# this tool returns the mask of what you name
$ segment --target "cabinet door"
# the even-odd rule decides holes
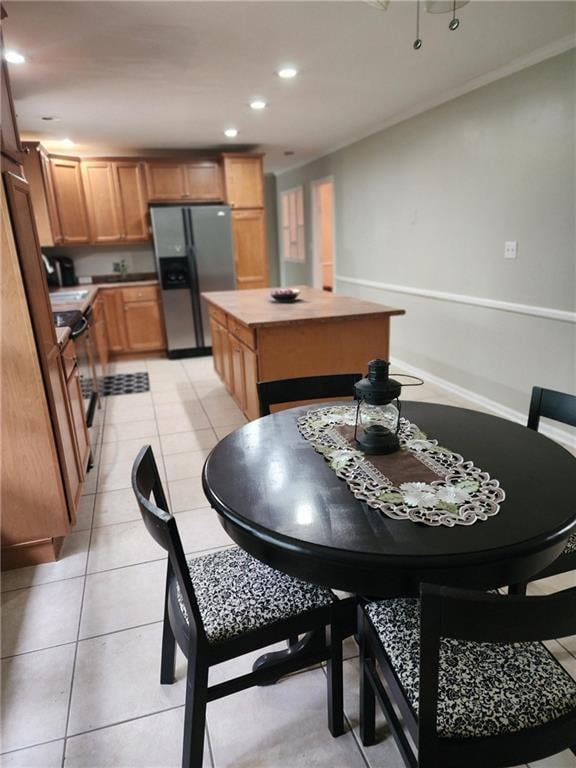
[[[257,357],[256,353],[246,346],[241,344],[242,348],[244,377],[245,403],[244,414],[251,420],[259,418],[260,413],[257,386],[258,377],[257,364]]]
[[[223,200],[223,197],[220,166],[215,162],[199,162],[186,165],[186,180],[187,186],[186,191],[190,200],[199,201]]]
[[[226,196],[226,200],[232,208],[248,209],[264,207],[264,192],[262,158],[250,156],[224,156],[223,162]]]
[[[262,288],[268,286],[268,266],[266,245],[265,212],[261,209],[247,211],[232,210],[232,225],[234,244],[236,275],[237,289],[245,289]]]
[[[104,300],[99,296],[96,300],[93,306],[93,316],[92,331],[96,346],[98,356],[103,375],[106,375],[108,359],[108,341],[104,311]]]
[[[127,342],[130,351],[147,351],[164,349],[165,345],[163,325],[159,301],[155,300],[147,300],[143,301],[124,303],[124,312]]]
[[[212,348],[213,362],[215,370],[218,375],[222,379],[224,375],[223,352],[223,340],[222,335],[226,333],[226,329],[212,319],[210,319],[210,328],[212,343]]]
[[[112,352],[123,352],[127,350],[127,345],[122,296],[121,289],[107,289],[101,291],[108,344],[108,349]]]
[[[234,389],[234,385],[232,359],[231,336],[225,329],[221,335],[222,339],[222,363],[223,371],[222,378],[229,393],[232,394]]]
[[[0,97],[1,111],[1,121],[0,125],[1,133],[1,147],[2,153],[8,156],[18,164],[21,160],[22,151],[18,132],[9,79],[8,69],[5,60],[1,60],[1,93]],[[2,44],[2,50],[4,50],[3,42]]]
[[[123,238],[119,205],[117,198],[114,167],[113,162],[93,160],[82,160],[81,165],[83,183],[86,199],[91,241],[98,244],[121,242]]]
[[[90,242],[89,228],[79,160],[50,157],[50,163],[51,175],[60,226],[62,242],[68,244],[84,244]]]
[[[159,162],[146,162],[146,178],[149,200],[172,201],[180,201],[187,198],[185,165],[179,163]]]
[[[232,395],[235,400],[242,411],[246,409],[246,396],[245,381],[244,364],[243,345],[234,337],[230,335],[229,338],[230,342],[232,374],[233,384]]]
[[[126,242],[145,242],[150,240],[150,235],[148,223],[147,194],[143,163],[138,162],[123,161],[115,163],[116,185],[118,196],[123,235]]]
[[[79,465],[79,473],[82,479],[84,479],[89,458],[90,452],[89,436],[86,424],[84,408],[77,365],[67,382],[67,388],[69,400],[69,404],[74,431],[74,436]]]

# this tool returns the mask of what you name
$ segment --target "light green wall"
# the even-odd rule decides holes
[[[298,169],[280,175],[277,180],[278,192],[304,183],[307,208],[307,262],[303,265],[281,263],[284,284],[311,283],[310,181],[332,174],[335,180],[336,272],[338,276],[570,311],[576,311],[575,220],[575,114],[576,56],[573,50],[474,91]],[[392,356],[513,409],[526,412],[530,387],[535,384],[576,392],[576,328],[574,324],[355,285],[337,279],[336,291],[408,309],[405,317],[392,320]],[[518,240],[518,259],[503,259],[505,240]]]

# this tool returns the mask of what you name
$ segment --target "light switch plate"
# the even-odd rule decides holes
[[[517,249],[518,245],[517,241],[505,241],[504,258],[507,259],[515,259],[517,256]]]

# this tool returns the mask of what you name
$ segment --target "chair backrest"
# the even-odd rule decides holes
[[[170,513],[151,446],[147,445],[139,451],[132,468],[132,486],[145,526],[154,539],[168,554],[167,586],[175,578],[178,583],[187,613],[191,633],[198,638],[206,640],[205,632],[193,587],[186,559],[175,519]]]
[[[495,593],[475,592],[426,584],[421,584],[419,738],[421,744],[434,745],[437,738],[436,723],[437,715],[440,643],[441,638],[492,643],[519,643],[539,640],[544,641],[570,636],[576,634],[576,587],[545,596],[514,596]]]
[[[306,377],[259,382],[257,384],[261,416],[270,415],[270,407],[274,405],[305,400],[318,400],[334,398],[354,398],[354,384],[363,377],[361,373],[346,373],[340,374]]]
[[[576,426],[576,396],[552,390],[537,387],[533,387],[530,405],[527,427],[531,429],[538,430],[540,417],[548,418],[571,426]]]

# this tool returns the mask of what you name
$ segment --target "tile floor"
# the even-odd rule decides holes
[[[215,375],[210,358],[180,361],[148,360],[114,363],[115,372],[149,371],[151,392],[107,398],[93,433],[95,465],[85,485],[78,524],[65,543],[60,561],[4,574],[2,582],[2,765],[6,768],[127,768],[178,768],[180,761],[183,715],[185,664],[179,656],[176,685],[161,687],[158,681],[164,566],[162,554],[143,527],[130,488],[130,466],[140,446],[149,442],[154,448],[186,550],[191,554],[228,546],[230,542],[204,499],[199,479],[204,458],[217,441],[246,421]],[[254,688],[208,705],[206,768],[356,768],[400,768],[402,759],[380,718],[380,743],[365,750],[358,739],[357,664],[355,643],[347,641],[345,667],[347,733],[333,740],[325,727],[325,676],[321,666],[289,677],[272,687]],[[413,398],[471,407],[466,402],[429,385],[410,391]],[[576,678],[576,638],[550,646]],[[243,658],[213,669],[213,681],[249,668],[251,658]],[[576,757],[569,752],[532,765],[541,768],[575,768]],[[550,591],[574,582],[574,574],[533,585],[533,591]]]

